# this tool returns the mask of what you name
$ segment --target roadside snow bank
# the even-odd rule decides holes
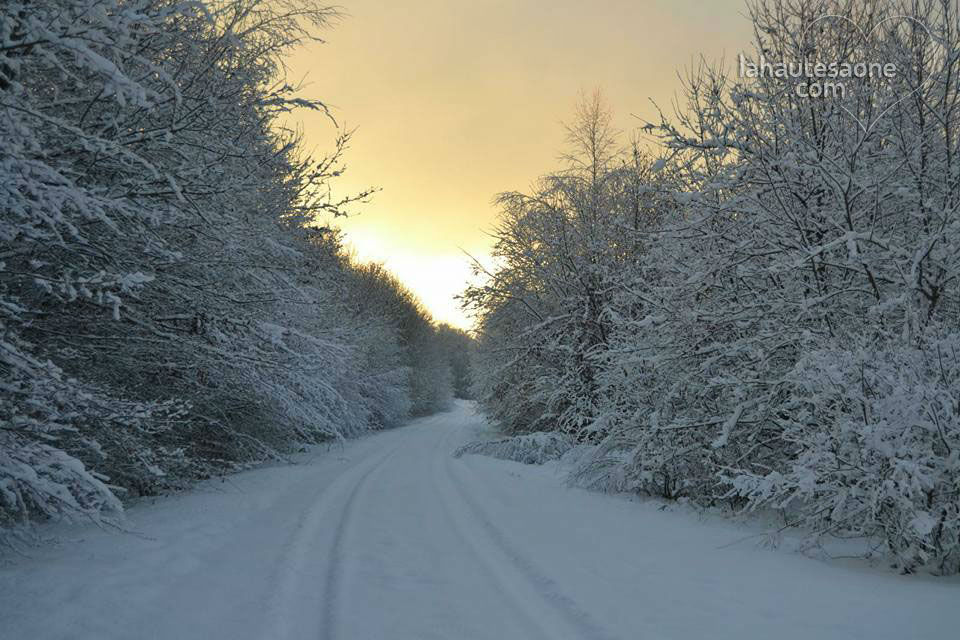
[[[539,432],[495,440],[472,442],[458,448],[453,455],[458,458],[466,454],[474,454],[529,464],[543,464],[548,461],[559,459],[574,447],[575,443],[572,437],[558,432]]]

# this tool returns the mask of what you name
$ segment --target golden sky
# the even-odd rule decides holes
[[[626,131],[641,124],[637,117],[656,119],[651,99],[668,108],[679,87],[678,73],[704,55],[709,60],[725,57],[729,61],[748,45],[750,34],[742,0],[614,0],[591,2],[567,0],[343,0],[344,19],[321,35],[327,43],[304,46],[290,59],[290,78],[306,80],[305,94],[328,102],[340,124],[357,129],[347,159],[349,169],[337,188],[344,193],[373,185],[382,189],[356,215],[339,223],[360,258],[382,261],[419,296],[437,320],[468,328],[471,323],[452,298],[463,289],[471,271],[464,250],[482,259],[489,254],[489,231],[498,212],[490,202],[497,192],[526,189],[535,177],[558,167],[557,158],[564,144],[561,122],[569,117],[580,90],[600,87],[615,110],[617,126]],[[316,113],[297,114],[310,149],[328,150],[333,132],[328,121]]]

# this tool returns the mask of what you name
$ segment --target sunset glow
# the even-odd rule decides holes
[[[617,126],[626,132],[658,114],[651,100],[668,110],[679,85],[677,75],[699,58],[732,60],[749,39],[749,28],[740,0],[712,2],[615,0],[599,8],[569,0],[554,3],[454,0],[393,3],[357,0],[345,4],[343,20],[322,35],[325,41],[304,47],[290,60],[290,78],[305,80],[304,94],[325,100],[342,126],[357,129],[347,161],[350,168],[338,186],[345,193],[376,185],[382,190],[352,218],[338,221],[360,258],[384,262],[418,295],[437,319],[464,328],[471,325],[453,297],[463,289],[470,272],[467,253],[482,258],[490,251],[489,230],[497,214],[490,201],[498,192],[525,189],[537,176],[552,168],[563,146],[562,121],[568,119],[579,91],[600,86],[614,108]],[[323,114],[303,111],[297,114],[310,149],[327,149],[333,129]]]

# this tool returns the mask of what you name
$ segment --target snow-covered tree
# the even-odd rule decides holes
[[[307,0],[46,0],[15,2],[0,5],[0,384],[0,527],[11,532],[41,517],[98,518],[119,512],[121,497],[160,492],[273,455],[296,444],[343,437],[393,425],[413,408],[420,413],[438,409],[449,392],[446,367],[433,368],[440,343],[429,319],[394,281],[385,288],[407,305],[357,308],[365,269],[350,262],[330,221],[371,192],[336,198],[330,195],[351,135],[341,131],[327,157],[304,156],[297,133],[284,127],[284,117],[295,108],[327,110],[323,103],[302,98],[284,79],[283,55],[337,17],[336,11]]]
[[[760,64],[876,61],[896,65],[895,77],[847,77],[846,91],[818,99],[799,94],[791,79],[762,74],[737,78],[722,68],[695,68],[684,85],[685,103],[675,116],[647,129],[660,138],[662,158],[630,166],[629,157],[596,173],[592,184],[612,185],[595,207],[555,207],[554,191],[507,199],[497,248],[501,264],[477,305],[482,309],[479,395],[487,411],[510,430],[559,429],[603,437],[574,475],[584,484],[749,509],[779,508],[787,522],[818,536],[859,535],[880,539],[906,572],[922,564],[947,573],[960,567],[960,493],[957,482],[960,411],[955,363],[960,322],[960,172],[958,158],[960,22],[956,1],[901,2],[768,0],[749,5],[755,32],[754,52],[744,58]],[[628,202],[646,213],[630,222]],[[597,295],[599,313],[591,312],[591,295]],[[578,226],[587,210],[591,224]]]
[[[486,345],[479,362],[488,370],[478,388],[478,397],[506,431],[557,430],[592,439],[604,431],[598,421],[600,400],[595,357],[606,349],[610,322],[608,305],[623,265],[630,260],[635,239],[625,236],[621,227],[631,228],[640,212],[637,202],[638,173],[632,157],[622,154],[610,111],[599,92],[581,96],[572,123],[567,126],[568,151],[564,170],[541,177],[531,195],[515,192],[500,194],[501,220],[495,232],[494,256],[499,266],[484,285],[468,289],[466,303],[480,312],[480,345]]]

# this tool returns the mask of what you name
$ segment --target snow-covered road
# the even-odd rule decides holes
[[[415,421],[406,427],[364,438],[329,451],[319,449],[300,465],[259,469],[129,510],[130,526],[141,535],[113,534],[90,528],[58,528],[58,535],[83,538],[31,552],[31,557],[0,564],[0,637],[7,639],[314,639],[331,640],[614,639],[909,639],[954,637],[960,625],[960,581],[904,577],[854,564],[827,563],[738,541],[750,532],[742,526],[643,503],[564,488],[552,470],[478,457],[452,458],[449,453],[483,426],[467,403],[460,403],[454,411]]]

